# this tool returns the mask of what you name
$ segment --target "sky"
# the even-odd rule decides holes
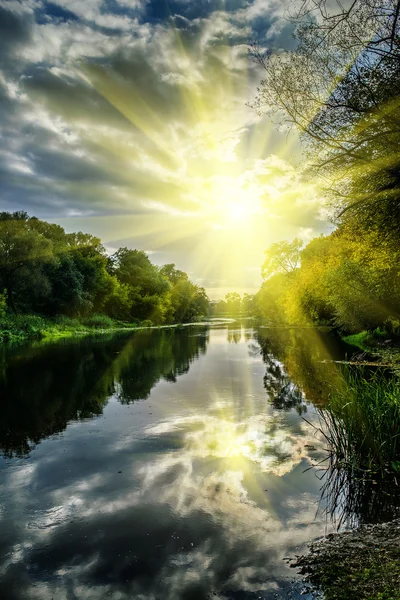
[[[330,228],[317,190],[301,177],[301,149],[298,135],[271,121],[271,115],[260,115],[250,106],[263,74],[248,55],[248,44],[255,39],[275,52],[294,48],[293,24],[286,18],[290,0],[55,0],[0,0],[0,210],[25,210],[30,215],[62,225],[68,232],[81,230],[99,236],[110,253],[122,246],[144,250],[155,264],[173,263],[206,289],[213,300],[229,291],[256,292],[261,282],[260,272],[265,249],[273,242],[300,236],[306,241]]]

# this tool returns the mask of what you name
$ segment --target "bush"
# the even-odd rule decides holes
[[[98,314],[94,314],[90,316],[83,319],[82,323],[88,327],[103,329],[107,329],[111,328],[115,326],[115,322],[109,317],[105,315]]]
[[[400,337],[400,320],[395,318],[390,317],[385,321],[384,326],[385,330],[387,331],[388,335],[391,335],[395,337]]]
[[[59,326],[63,328],[81,328],[82,324],[80,320],[76,318],[72,318],[64,315],[58,315],[52,320],[56,326]]]
[[[43,337],[43,333],[45,322],[41,317],[34,315],[15,315],[7,314],[0,319],[0,341],[14,341],[26,339],[39,339]]]
[[[153,326],[153,322],[149,319],[144,319],[146,320],[141,321],[140,326],[143,327],[151,327]]]

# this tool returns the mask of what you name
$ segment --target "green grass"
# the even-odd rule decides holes
[[[333,391],[330,396],[330,401],[326,410],[320,411],[325,423],[323,431],[338,462],[344,466],[374,472],[400,471],[400,387],[398,378],[381,372],[369,375],[362,370],[347,370],[344,375],[345,384],[339,389]]]
[[[364,351],[367,351],[376,348],[377,344],[382,341],[388,338],[388,333],[384,330],[378,328],[373,331],[363,331],[356,334],[350,335],[343,337],[344,341],[349,344],[357,347]]]
[[[35,315],[7,315],[0,318],[0,343],[15,343],[33,340],[46,340],[83,335],[105,331],[127,329],[132,329],[137,327],[137,323],[125,323],[120,321],[116,321],[104,315],[94,315],[83,318],[72,318],[64,316],[60,316],[52,318],[45,318]]]

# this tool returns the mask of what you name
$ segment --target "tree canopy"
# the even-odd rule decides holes
[[[150,321],[155,324],[194,320],[208,313],[209,301],[204,289],[191,282],[187,274],[176,269],[174,265],[166,265],[160,268],[152,263],[144,251],[122,247],[109,257],[99,238],[82,232],[68,234],[58,225],[45,222],[20,211],[13,213],[0,212],[0,292],[4,292],[7,309],[12,312],[31,313],[47,316],[63,315],[74,316],[86,316],[96,313],[131,322]]]

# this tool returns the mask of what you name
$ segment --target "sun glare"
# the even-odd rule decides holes
[[[211,198],[209,210],[213,213],[213,218],[220,224],[224,226],[237,228],[237,226],[248,227],[254,217],[263,213],[263,206],[258,194],[252,193],[251,195],[238,176],[237,180],[230,178],[229,182],[219,181],[215,186],[211,193]]]
[[[96,140],[113,155],[113,164],[122,165],[126,182],[126,199],[140,197],[140,210],[134,219],[105,218],[104,237],[116,242],[132,237],[133,233],[147,245],[151,241],[153,251],[176,253],[185,243],[189,249],[191,267],[205,286],[234,287],[240,289],[259,287],[260,268],[267,243],[295,234],[297,223],[295,205],[298,197],[312,199],[308,191],[300,188],[288,157],[293,153],[293,139],[289,136],[278,138],[271,125],[255,123],[256,116],[246,103],[248,93],[247,54],[236,58],[244,64],[240,75],[231,72],[231,49],[228,43],[218,48],[218,62],[205,60],[200,84],[193,65],[194,58],[181,39],[178,31],[174,31],[176,64],[171,66],[180,85],[177,102],[180,118],[164,123],[159,115],[159,108],[146,91],[116,77],[110,72],[91,63],[85,66],[84,75],[91,85],[133,125],[138,137],[137,143],[123,136],[110,140],[102,129]]]

